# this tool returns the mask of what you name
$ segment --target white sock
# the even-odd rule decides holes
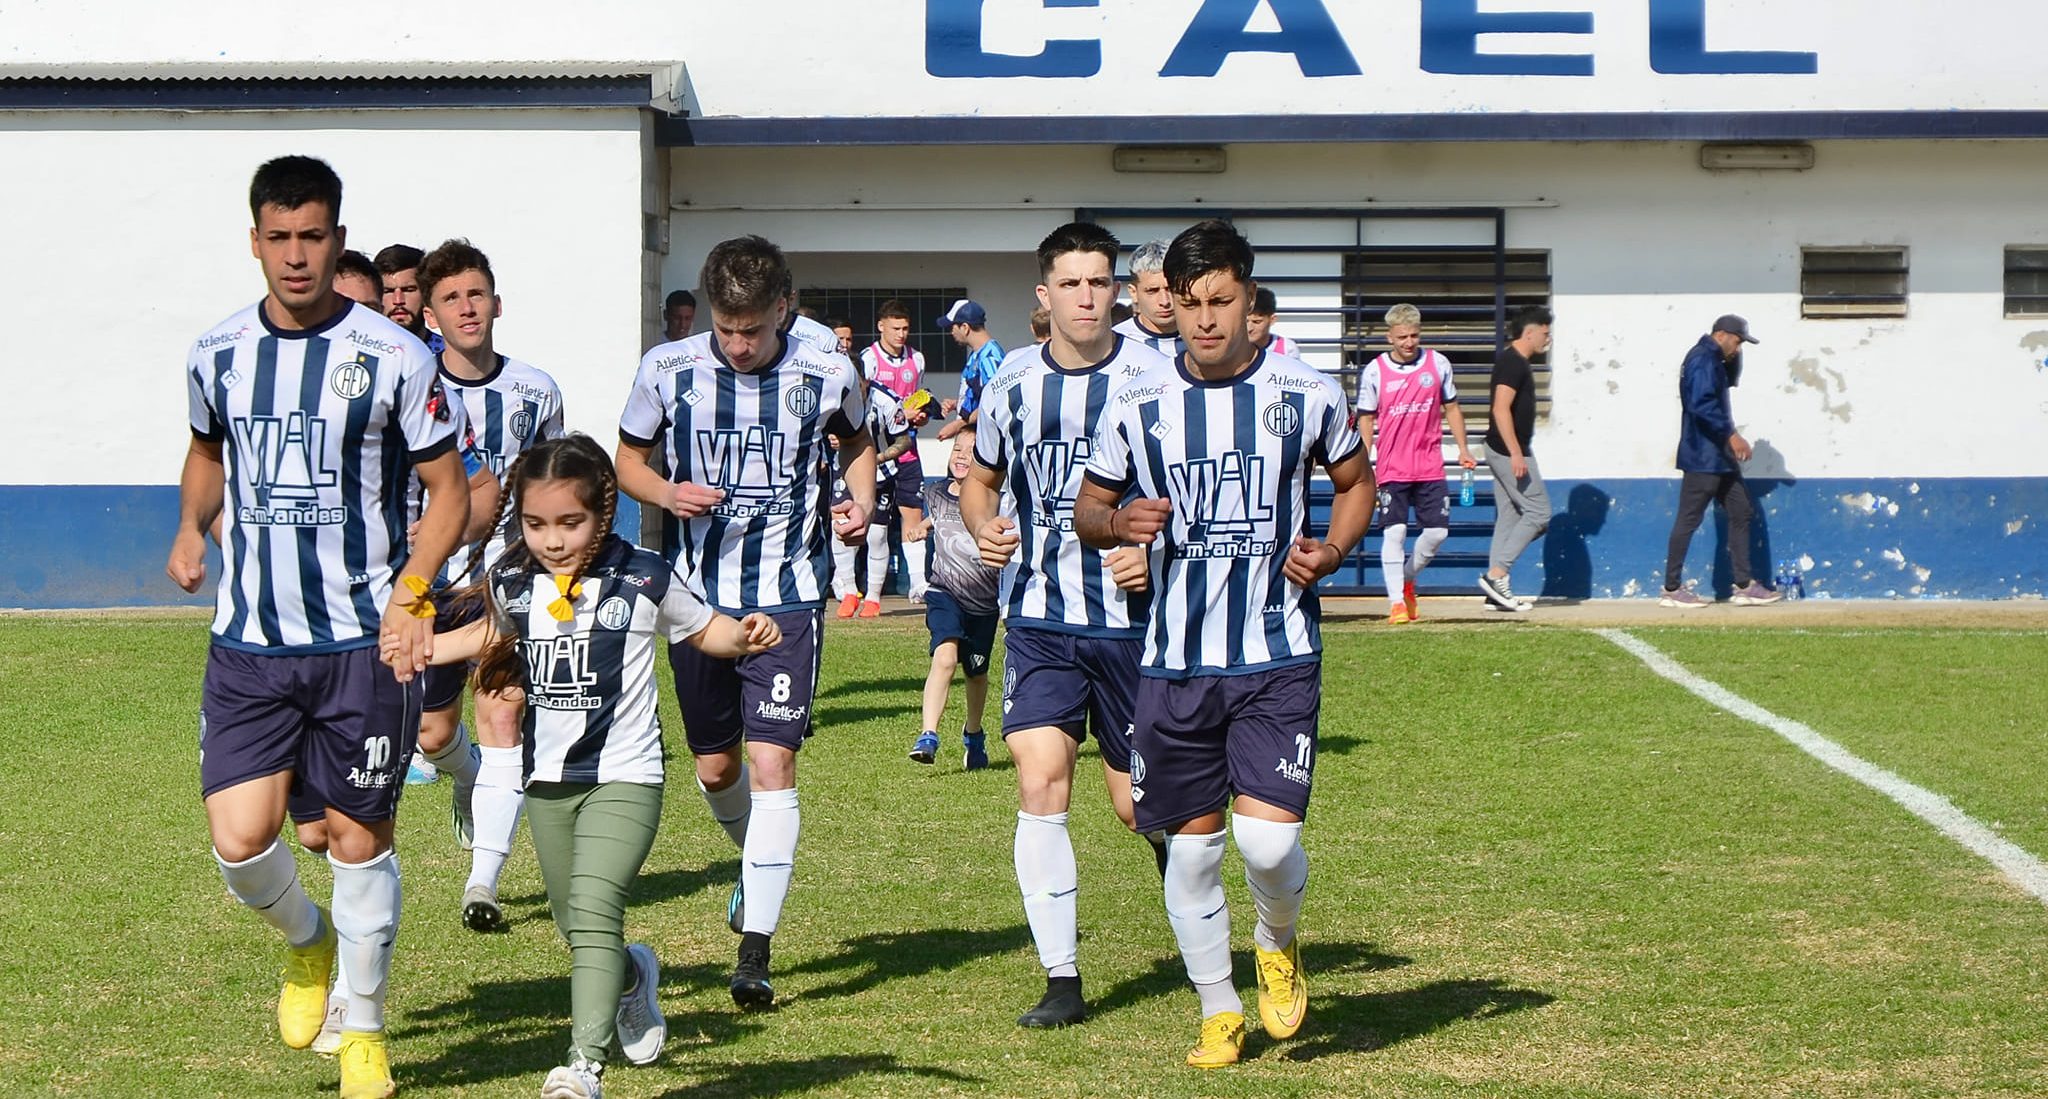
[[[867,579],[865,599],[878,602],[888,581],[890,573],[890,553],[888,524],[884,515],[872,521],[866,535]]]
[[[909,579],[910,591],[921,593],[926,587],[926,565],[929,541],[929,537],[915,542],[905,541],[903,548]]]
[[[796,789],[752,792],[752,820],[746,830],[742,856],[742,879],[746,903],[743,933],[774,934],[793,874],[794,856],[800,829],[800,814]]]
[[[1419,575],[1428,565],[1450,534],[1447,528],[1425,528],[1418,536],[1416,546],[1407,570],[1407,577],[1411,579]]]
[[[482,885],[495,889],[515,838],[524,800],[522,776],[523,764],[521,747],[484,747],[480,748],[481,764],[476,775],[473,799],[474,829],[471,871],[466,886]]]
[[[231,863],[214,852],[227,887],[235,897],[284,934],[288,944],[296,948],[308,946],[320,939],[324,932],[319,912],[304,890],[297,875],[295,858],[280,839],[255,857],[239,863]]]
[[[1404,545],[1407,529],[1405,524],[1390,524],[1383,529],[1381,556],[1384,581],[1387,587],[1390,604],[1401,604],[1406,576]]]
[[[1233,833],[1245,864],[1246,880],[1259,917],[1253,936],[1261,950],[1282,951],[1294,940],[1296,925],[1303,902],[1309,866],[1299,839],[1303,824],[1275,822],[1240,815],[1233,817]]]
[[[472,742],[465,724],[459,721],[450,742],[439,751],[428,756],[428,760],[441,772],[453,776],[457,784],[457,797],[463,796],[476,782],[480,765],[477,756],[472,750]]]
[[[1169,860],[1164,882],[1165,907],[1189,976],[1201,998],[1204,1019],[1221,1011],[1242,1011],[1242,1004],[1231,983],[1230,922],[1220,871],[1225,845],[1225,832],[1202,835],[1185,833],[1169,837]]]
[[[737,779],[733,784],[720,791],[708,790],[699,779],[698,786],[711,810],[713,818],[725,831],[734,844],[744,850],[749,828],[749,820],[753,803],[747,764],[742,761]]]
[[[379,1033],[384,1029],[384,1004],[401,904],[399,865],[394,851],[387,851],[362,864],[347,864],[328,856],[334,875],[333,918],[339,939],[338,958],[342,979],[349,996],[345,1030]]]
[[[832,585],[835,599],[843,599],[846,595],[859,595],[858,575],[858,549],[833,536],[831,540],[833,563]]]
[[[1068,828],[1068,814],[1035,815],[1019,811],[1014,842],[1014,862],[1027,920],[1042,963],[1050,977],[1076,976],[1078,871]]]

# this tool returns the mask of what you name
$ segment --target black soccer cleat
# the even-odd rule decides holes
[[[1037,1006],[1019,1017],[1018,1024],[1026,1028],[1043,1029],[1063,1027],[1083,1022],[1087,1014],[1080,977],[1048,977],[1046,992]]]
[[[744,934],[738,953],[738,960],[728,987],[734,1002],[742,1011],[757,1011],[773,1008],[774,992],[769,979],[769,936],[757,933]]]

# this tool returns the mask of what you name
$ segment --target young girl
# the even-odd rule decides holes
[[[555,921],[571,949],[572,1042],[567,1063],[547,1074],[542,1099],[598,1099],[607,1054],[615,1047],[633,1064],[655,1060],[667,1033],[657,999],[658,963],[650,948],[622,940],[627,892],[651,848],[660,818],[663,776],[662,738],[656,715],[655,659],[658,639],[684,640],[713,656],[733,658],[770,649],[782,639],[774,620],[758,613],[739,621],[713,612],[659,556],[610,533],[618,491],[610,458],[590,437],[578,434],[533,445],[507,471],[501,508],[515,510],[523,537],[479,583],[457,599],[482,602],[491,612],[469,626],[435,637],[432,664],[477,660],[478,690],[524,689],[523,755],[529,825]]]
[[[963,730],[964,766],[970,771],[988,766],[982,721],[987,697],[989,662],[998,623],[998,586],[1002,571],[984,566],[974,537],[961,522],[958,484],[970,473],[976,434],[971,425],[954,436],[949,465],[950,480],[924,487],[923,500],[929,520],[905,538],[919,541],[928,535],[936,545],[930,557],[931,582],[926,593],[926,617],[931,643],[931,663],[923,694],[923,730],[909,754],[912,761],[933,764],[940,746],[937,730],[945,709],[955,668],[964,665],[966,680],[966,717]]]

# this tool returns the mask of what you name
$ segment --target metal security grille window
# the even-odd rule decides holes
[[[1802,247],[1801,252],[1801,316],[1807,319],[1898,319],[1908,315],[1908,250],[1903,247],[1858,246],[1854,247]]]
[[[1344,287],[1347,343],[1358,348],[1343,379],[1348,389],[1356,387],[1356,369],[1384,350],[1386,310],[1398,303],[1413,303],[1422,312],[1424,344],[1452,360],[1471,439],[1484,439],[1491,407],[1488,386],[1495,355],[1505,336],[1498,310],[1508,313],[1528,305],[1549,306],[1551,294],[1550,254],[1541,250],[1502,250],[1454,246],[1388,247],[1356,249],[1345,257]],[[1550,356],[1544,355],[1531,365],[1536,377],[1539,423],[1546,422],[1550,406]]]
[[[2004,253],[2004,316],[2008,318],[2027,318],[2048,316],[2048,246],[2006,246]]]
[[[821,320],[841,317],[853,325],[855,353],[875,341],[877,312],[881,305],[893,299],[902,301],[912,314],[909,345],[924,354],[927,373],[958,373],[965,364],[966,350],[954,342],[949,331],[932,327],[958,299],[969,297],[965,288],[860,288],[848,289],[811,287],[799,291],[799,304],[817,309]]]

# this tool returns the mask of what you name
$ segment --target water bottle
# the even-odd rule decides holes
[[[1773,585],[1776,590],[1789,596],[1791,584],[1790,577],[1790,563],[1781,559],[1777,567]]]
[[[1473,469],[1467,468],[1462,470],[1461,485],[1459,493],[1459,504],[1463,507],[1473,506],[1475,495],[1475,473]]]
[[[1789,575],[1791,582],[1791,598],[1795,600],[1803,600],[1804,595],[1803,573],[1796,563],[1792,565]]]

